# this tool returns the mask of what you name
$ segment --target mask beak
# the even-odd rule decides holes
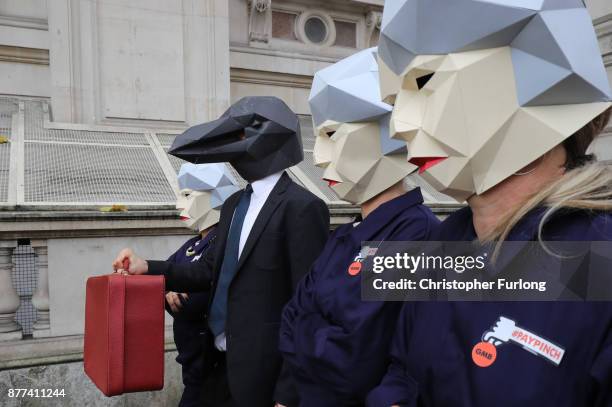
[[[187,161],[194,163],[221,162],[228,161],[244,153],[245,147],[242,143],[246,140],[241,140],[240,136],[244,130],[244,125],[230,117],[222,117],[213,121],[191,127],[177,137],[168,152],[169,154]]]

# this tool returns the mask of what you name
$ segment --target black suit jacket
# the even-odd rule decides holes
[[[283,363],[278,348],[279,324],[283,307],[290,298],[299,280],[307,273],[324,246],[329,232],[329,211],[322,200],[296,184],[284,173],[270,194],[257,217],[239,259],[238,270],[229,288],[226,328],[227,352],[226,358],[229,384],[232,395],[239,406],[268,407],[275,401],[290,406],[297,405],[297,398],[288,369]],[[227,199],[222,208],[217,233],[216,249],[197,264],[172,264],[167,262],[149,261],[149,274],[163,274],[166,279],[166,289],[178,292],[214,291],[223,258],[227,236],[234,211],[240,196],[240,191]],[[215,343],[212,333],[208,330],[205,335],[206,347],[211,352]]]

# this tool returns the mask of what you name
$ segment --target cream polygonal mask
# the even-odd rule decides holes
[[[394,104],[390,125],[391,137],[407,141],[409,160],[419,166],[424,178],[440,191],[462,201],[474,194],[481,194],[554,148],[610,106],[610,87],[590,17],[581,0],[398,0],[385,3],[379,51],[381,94],[383,100]]]
[[[316,132],[316,140],[314,150],[315,165],[325,168],[323,177],[340,198],[353,203],[360,204],[372,198],[400,181],[417,168],[407,161],[405,143],[401,141],[391,139],[389,135],[389,125],[391,106],[381,101],[375,47],[357,53],[316,73],[309,100]]]
[[[185,222],[186,226],[198,232],[205,230],[219,222],[220,208],[227,198],[240,189],[236,181],[225,164],[221,163],[205,164],[192,164],[188,163],[181,166],[178,176],[178,180],[180,192],[177,198],[177,209],[181,210],[180,219]]]

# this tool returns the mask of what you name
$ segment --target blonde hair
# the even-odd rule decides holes
[[[494,230],[482,240],[489,242],[497,241],[493,256],[497,257],[501,246],[515,226],[531,211],[542,206],[546,208],[538,226],[538,239],[542,241],[543,230],[546,223],[557,211],[564,209],[573,209],[595,211],[612,211],[612,164],[594,161],[591,156],[586,156],[586,150],[595,137],[604,130],[610,119],[612,108],[609,108],[569,138],[564,144],[568,157],[566,163],[567,170],[562,177],[552,183],[531,197],[521,206],[504,218]]]

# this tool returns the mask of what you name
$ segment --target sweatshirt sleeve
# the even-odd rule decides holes
[[[593,396],[593,403],[588,403],[596,407],[606,407],[612,405],[612,392],[609,390],[612,389],[612,327],[609,327],[606,338],[603,343],[600,351],[596,357],[591,369],[591,377],[594,383],[595,394]]]
[[[417,383],[407,372],[406,366],[408,339],[411,324],[412,304],[405,303],[400,313],[391,347],[391,362],[385,375],[378,386],[373,389],[367,396],[366,403],[367,407],[388,407],[393,405],[408,406],[412,407],[417,405],[417,400],[418,390]]]

